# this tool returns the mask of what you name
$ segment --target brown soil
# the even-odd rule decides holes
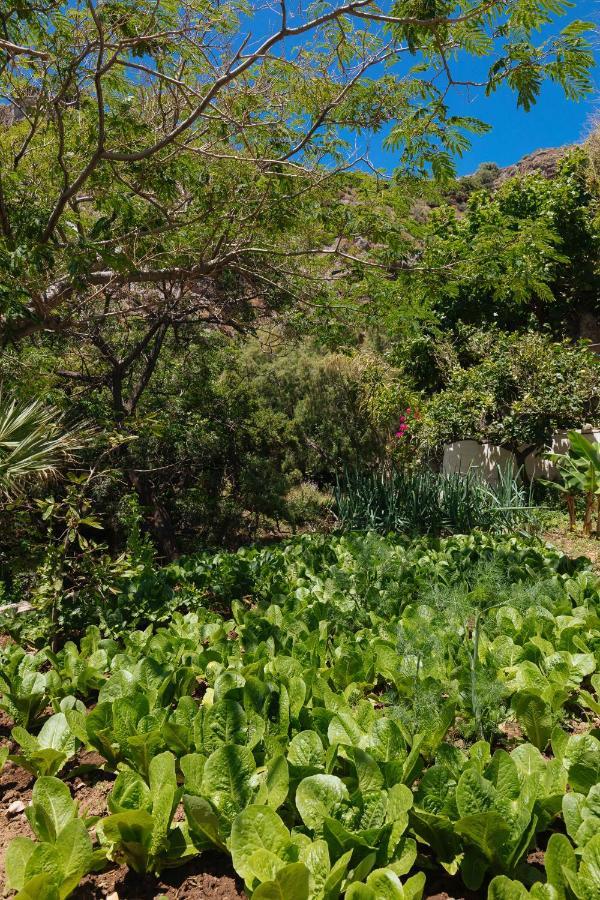
[[[578,532],[571,532],[561,529],[554,529],[546,532],[542,535],[543,539],[567,555],[575,558],[581,556],[585,556],[589,558],[595,571],[600,573],[600,541],[594,537],[587,537]]]
[[[591,730],[600,728],[600,717],[593,714],[588,710],[586,710],[584,715],[582,718],[572,719],[567,722],[565,727],[568,732],[572,734],[581,734],[590,732]]]
[[[166,898],[170,900],[242,900],[247,897],[243,890],[243,885],[235,875],[228,857],[216,854],[203,853],[185,866],[164,872],[160,878],[140,876],[125,867],[116,867],[99,875],[87,876],[72,896],[76,900],[101,900],[115,894],[122,900],[153,900],[157,897]]]
[[[498,730],[503,736],[502,741],[505,747],[512,749],[523,740],[523,732],[517,722],[510,720],[498,725]]]
[[[10,738],[11,729],[15,726],[13,721],[4,710],[0,710],[0,740]]]

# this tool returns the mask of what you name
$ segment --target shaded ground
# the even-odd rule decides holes
[[[596,572],[600,573],[600,541],[594,535],[590,538],[584,536],[578,531],[571,533],[565,528],[557,527],[542,533],[542,539],[551,544],[567,555],[573,557],[586,556],[591,560],[593,567]]]

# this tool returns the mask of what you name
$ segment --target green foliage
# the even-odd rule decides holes
[[[70,430],[65,427],[63,418],[57,410],[43,405],[41,401],[36,400],[26,405],[21,404],[15,399],[8,399],[0,394],[0,488],[5,495],[14,493],[27,482],[43,480],[57,473],[60,463],[64,464],[73,451],[80,448],[84,436],[82,430]]]
[[[516,451],[544,447],[556,431],[579,426],[597,411],[597,385],[598,359],[582,345],[554,341],[545,333],[510,334],[494,329],[487,332],[467,329],[457,350],[449,349],[450,362],[440,373],[441,387],[421,408],[421,423],[415,439],[417,446],[420,438],[424,451],[438,452],[444,443],[459,439],[470,438],[500,444]],[[444,350],[441,346],[437,351],[442,358]]]
[[[491,487],[474,475],[439,474],[428,470],[412,471],[394,470],[368,473],[347,472],[338,481],[335,494],[336,512],[341,527],[352,530],[369,530],[432,534],[451,533],[466,533],[473,529],[496,531],[511,530],[534,522],[534,515],[527,492],[510,473],[502,474],[498,488]]]
[[[411,541],[372,534],[332,536],[307,535],[281,546],[191,557],[168,566],[165,574],[181,594],[194,587],[193,611],[172,614],[168,625],[123,629],[111,640],[92,627],[81,641],[30,655],[11,644],[0,651],[2,678],[20,668],[44,678],[44,700],[59,710],[43,724],[32,717],[29,730],[13,728],[22,752],[10,758],[39,774],[28,815],[37,840],[16,838],[7,855],[8,884],[28,897],[46,879],[54,896],[68,896],[82,876],[107,859],[130,866],[138,874],[157,873],[211,848],[229,853],[251,896],[321,900],[348,897],[420,897],[426,882],[421,860],[459,875],[470,890],[481,890],[492,877],[491,898],[532,883],[526,859],[530,847],[552,835],[546,859],[549,886],[588,892],[593,841],[598,833],[599,739],[591,732],[570,734],[561,727],[575,709],[597,704],[598,583],[588,570],[533,540],[479,534]],[[66,784],[41,772],[57,771],[78,743],[99,753],[116,777],[107,801],[108,814],[97,822],[80,819]],[[498,749],[499,727],[515,716],[529,740]],[[231,606],[224,616],[209,609],[226,598]],[[554,834],[560,817],[568,837]],[[87,832],[94,823],[97,845]],[[573,847],[582,849],[578,866]]]
[[[492,191],[488,185],[469,194],[479,176],[474,176],[463,186],[464,178],[453,190],[458,193],[454,204],[444,203],[430,212],[425,223],[415,229],[413,249],[407,255],[419,254],[419,266],[413,274],[409,267],[403,277],[403,293],[430,302],[441,326],[445,329],[456,327],[461,322],[480,327],[498,326],[506,330],[547,327],[558,337],[577,334],[586,314],[596,315],[598,311],[598,233],[596,192],[590,188],[587,155],[578,149],[561,160],[554,178],[532,174],[507,180]],[[462,190],[468,194],[465,210],[456,210],[456,202],[463,205]]]

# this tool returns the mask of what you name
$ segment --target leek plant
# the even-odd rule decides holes
[[[394,531],[421,534],[467,533],[474,529],[501,532],[532,526],[535,521],[531,492],[511,469],[499,470],[498,485],[488,485],[476,473],[460,474],[444,474],[431,471],[411,472],[403,470],[386,470],[363,472],[346,470],[337,480],[335,491],[335,510],[340,526],[345,530],[373,530],[385,533]]]

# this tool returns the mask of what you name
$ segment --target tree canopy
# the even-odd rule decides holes
[[[482,57],[488,70],[479,87],[489,93],[507,83],[523,108],[531,107],[547,77],[560,84],[570,98],[589,92],[592,57],[584,23],[575,20],[549,39],[539,37],[538,29],[560,17],[569,5],[561,0],[465,0],[408,0],[302,4],[189,0],[42,0],[34,5],[13,0],[0,11],[0,76],[3,100],[0,139],[0,328],[4,344],[40,330],[60,329],[79,314],[107,316],[115,303],[152,320],[158,329],[200,317],[236,325],[256,294],[275,304],[298,294],[317,258],[343,255],[344,215],[322,217],[323,202],[333,211],[342,202],[330,179],[362,158],[352,147],[352,132],[370,133],[388,126],[388,144],[398,149],[398,162],[409,170],[448,175],[453,157],[468,145],[468,132],[484,130],[484,123],[452,114],[451,88],[466,83],[453,73],[459,54]]]

